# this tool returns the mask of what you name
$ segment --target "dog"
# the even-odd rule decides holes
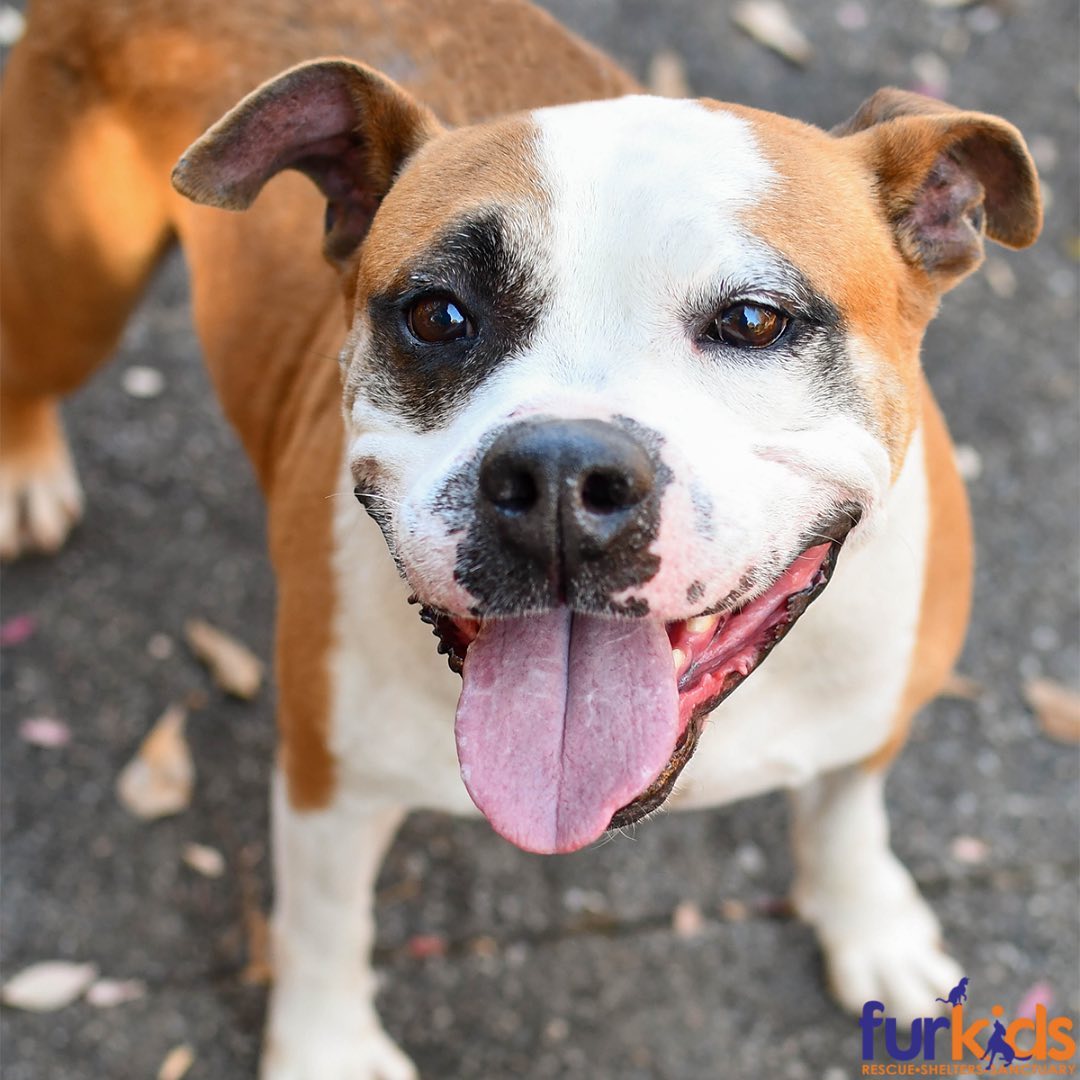
[[[32,10],[4,82],[0,553],[57,549],[82,511],[82,499],[56,403],[106,359],[161,252],[178,239],[190,264],[195,322],[215,388],[265,491],[278,598],[275,663],[281,745],[274,781],[275,973],[261,1074],[268,1080],[401,1080],[415,1069],[382,1029],[374,1008],[372,888],[380,861],[406,811],[421,807],[484,816],[501,836],[529,852],[572,852],[657,810],[709,807],[780,787],[793,791],[796,911],[817,930],[833,992],[848,1010],[879,998],[895,1016],[914,1016],[961,972],[941,946],[938,922],[889,846],[882,782],[914,716],[950,674],[968,622],[972,545],[966,501],[944,422],[919,367],[920,341],[942,295],[981,263],[985,238],[1016,249],[1034,242],[1042,225],[1037,178],[1021,134],[1005,120],[887,88],[830,132],[735,104],[650,98],[612,62],[523,0],[238,3],[61,0]]]
[[[994,1020],[992,1034],[988,1040],[986,1049],[981,1059],[988,1059],[984,1071],[989,1071],[993,1068],[996,1057],[1001,1057],[1001,1067],[1006,1068],[1012,1065],[1016,1061],[1030,1060],[1032,1055],[1022,1055],[1018,1053],[1008,1040],[1005,1026],[998,1020]]]

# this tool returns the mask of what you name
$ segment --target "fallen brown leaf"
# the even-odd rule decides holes
[[[156,1080],[180,1080],[188,1072],[195,1060],[194,1050],[188,1045],[184,1044],[173,1048],[166,1056],[159,1069]]]
[[[1025,686],[1025,698],[1034,711],[1043,733],[1058,741],[1068,743],[1080,743],[1080,694],[1050,679],[1038,678],[1029,681]]]
[[[261,686],[265,666],[247,646],[201,619],[192,619],[185,624],[185,637],[194,654],[208,666],[215,681],[225,692],[246,700],[254,699]]]
[[[692,901],[687,900],[679,903],[675,908],[672,915],[672,929],[676,937],[683,939],[690,939],[699,936],[705,926],[705,918],[699,906]]]
[[[731,922],[742,922],[747,920],[750,914],[746,904],[738,900],[732,899],[723,899],[720,904],[720,913],[725,920]]]
[[[273,981],[272,933],[269,920],[258,903],[258,881],[256,875],[256,866],[260,855],[249,847],[241,849],[237,864],[238,870],[242,916],[246,940],[247,962],[240,976],[242,982],[249,985],[266,985]]]
[[[226,866],[224,856],[216,848],[192,842],[185,845],[182,852],[182,859],[192,869],[206,877],[217,878],[222,876]]]
[[[97,977],[97,968],[92,964],[80,964],[63,961],[43,961],[24,969],[7,982],[0,991],[0,999],[8,1006],[34,1012],[48,1012],[57,1010],[74,1002]]]
[[[248,961],[241,973],[241,981],[248,985],[266,985],[273,981],[272,938],[269,920],[261,910],[252,908],[245,916]]]
[[[693,96],[688,80],[684,62],[680,55],[671,49],[662,49],[654,54],[650,62],[646,82],[651,93],[659,96],[671,98],[689,98]]]
[[[786,6],[778,0],[746,0],[731,9],[731,18],[735,25],[760,44],[772,50],[793,64],[804,66],[812,59],[812,47],[803,33],[794,23]]]
[[[175,704],[169,707],[144,739],[136,754],[119,775],[116,786],[118,797],[128,810],[140,818],[150,820],[178,813],[186,809],[190,802],[194,779],[194,767],[184,734],[186,711],[183,707]]]

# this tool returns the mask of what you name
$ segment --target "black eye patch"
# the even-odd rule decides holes
[[[363,383],[366,394],[376,406],[396,413],[419,431],[440,428],[501,363],[529,347],[544,300],[535,265],[516,252],[508,241],[506,224],[500,211],[492,211],[449,227],[417,263],[384,292],[368,298],[372,337]]]

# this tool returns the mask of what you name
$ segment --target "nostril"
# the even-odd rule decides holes
[[[584,509],[593,514],[606,515],[630,508],[638,503],[641,497],[636,486],[628,475],[622,471],[602,470],[593,470],[586,475],[581,486],[581,501]]]
[[[525,514],[535,506],[538,498],[538,487],[534,476],[529,471],[522,469],[507,469],[502,471],[485,485],[485,493],[492,504],[503,513],[511,515]]]

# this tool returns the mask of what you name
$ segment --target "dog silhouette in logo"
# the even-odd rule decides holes
[[[1015,1061],[1029,1060],[1032,1055],[1019,1055],[1011,1044],[1006,1040],[1006,1030],[1000,1021],[995,1020],[993,1032],[988,1041],[986,1050],[982,1058],[990,1057],[985,1071],[992,1069],[996,1057],[1000,1056],[1002,1065],[1008,1067]]]
[[[950,990],[947,998],[935,998],[936,1001],[955,1006],[965,1001],[967,997],[967,986],[969,981],[968,977],[962,977],[956,986]]]

